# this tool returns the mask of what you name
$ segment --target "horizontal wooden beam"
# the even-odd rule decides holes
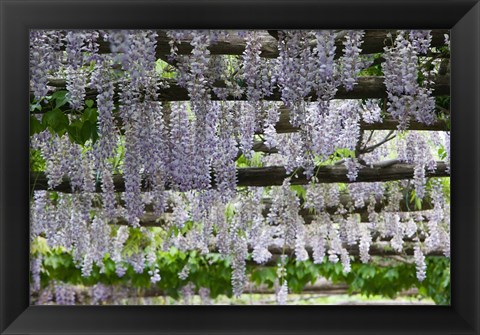
[[[398,255],[411,256],[414,254],[414,242],[405,242],[403,248],[402,252],[398,252],[392,249],[390,242],[384,241],[374,242],[370,245],[369,254],[371,256],[394,256]],[[288,247],[285,248],[276,246],[271,246],[267,248],[272,255],[287,255],[294,258],[295,253],[295,249]],[[354,245],[352,246],[344,244],[343,247],[348,250],[349,255],[356,257],[360,256],[359,249],[359,245]],[[444,256],[443,250],[433,250],[426,253],[424,255],[435,256]],[[312,247],[305,247],[311,259],[313,252]],[[248,251],[254,251],[252,249]]]
[[[449,121],[444,119],[438,119],[431,124],[426,124],[419,122],[415,120],[410,120],[407,128],[408,130],[423,131],[450,131],[450,126]],[[360,126],[362,130],[397,130],[400,123],[392,118],[383,118],[382,122],[368,123],[361,121]]]
[[[343,86],[339,87],[335,95],[335,99],[358,99],[381,98],[387,97],[386,88],[384,82],[384,77],[374,76],[367,76],[357,78],[357,83],[351,91],[347,91]],[[187,90],[175,84],[171,84],[169,88],[159,91],[160,99],[168,101],[187,101],[190,99]],[[432,86],[433,90],[432,95],[437,96],[450,95],[450,76],[438,76]],[[264,97],[264,101],[281,101],[281,93],[279,89],[275,88],[270,96]],[[231,101],[246,100],[247,98],[245,94],[240,97],[228,96],[227,100]],[[316,94],[313,92],[306,97],[316,101],[317,97]],[[211,95],[212,100],[220,100],[213,92]],[[221,83],[217,83],[218,88],[224,85]]]
[[[450,126],[448,120],[438,119],[433,124],[425,124],[411,119],[408,125],[408,130],[425,131],[446,131],[450,130]],[[277,133],[286,133],[297,132],[299,128],[292,126],[290,122],[290,112],[288,108],[283,106],[279,108],[279,121],[276,123],[275,128]],[[389,116],[385,116],[381,122],[367,123],[362,120],[360,126],[362,130],[397,130],[399,125],[398,121]]]
[[[375,76],[359,77],[352,91],[348,91],[341,85],[336,92],[335,99],[364,99],[383,98],[387,97],[386,89],[383,77]],[[169,88],[158,89],[159,99],[163,101],[188,101],[190,98],[187,89],[179,86],[175,82],[169,80]],[[450,95],[450,76],[440,76],[436,78],[432,87],[433,91],[432,96],[441,96]],[[65,89],[66,85],[66,80],[62,79],[50,79],[47,85],[58,88]],[[265,101],[281,101],[281,93],[279,89],[275,88],[270,96],[264,98]],[[96,100],[97,90],[89,89],[86,93],[86,99],[92,99]],[[247,100],[246,94],[240,97],[236,97],[231,95],[227,96],[227,101],[232,101]],[[306,97],[313,100],[317,99],[317,95],[313,92]],[[221,100],[211,91],[211,99],[216,101]],[[215,83],[215,87],[223,87],[224,83]],[[118,99],[118,90],[117,88],[114,99]],[[33,92],[30,97],[33,99]]]
[[[348,294],[348,284],[334,284],[330,282],[321,283],[312,285],[311,284],[307,284],[302,291],[303,294],[320,294],[331,295]],[[152,288],[137,290],[130,290],[130,298],[141,297],[145,298],[148,297],[155,297],[164,296],[165,292],[155,286],[150,287]],[[275,294],[275,289],[263,286],[259,286],[250,283],[245,286],[243,294]]]
[[[358,77],[357,82],[352,91],[348,91],[342,86],[339,87],[335,95],[335,99],[364,99],[383,98],[387,97],[386,87],[384,86],[384,77]],[[184,88],[180,87],[177,85],[171,85],[169,88],[159,91],[160,100],[171,101],[185,101],[189,100],[188,91]],[[441,76],[436,79],[432,87],[433,89],[432,96],[439,96],[450,95],[450,81],[448,76]],[[264,97],[264,101],[281,101],[281,93],[279,89],[275,88],[272,95]],[[231,95],[227,96],[227,100],[231,101],[244,100],[248,100],[245,94],[239,98]],[[306,97],[316,101],[317,97],[316,94],[313,92]],[[220,100],[213,92],[211,95],[212,100]]]
[[[348,210],[348,214],[360,214],[361,222],[369,222],[368,211],[369,202],[367,199],[363,207],[354,207],[354,201],[349,194],[342,192],[339,197],[339,204],[344,209]],[[160,216],[153,214],[154,208],[152,204],[147,204],[145,207],[146,214],[141,219],[140,225],[145,226],[163,226],[173,210],[173,205],[168,206],[164,214]],[[426,197],[421,203],[421,208],[417,208],[415,202],[408,197],[408,204],[405,200],[405,196],[398,202],[398,209],[394,210],[400,212],[410,212],[427,211],[433,209],[434,206],[430,198]],[[300,199],[300,208],[299,213],[304,219],[308,225],[316,216],[318,214],[313,210],[304,207],[304,203],[303,199]],[[272,204],[272,198],[264,198],[260,201],[263,206],[262,215],[267,216],[270,211]],[[383,212],[390,203],[385,199],[381,201],[376,201],[373,210],[377,213]],[[333,215],[338,212],[339,207],[335,206],[326,206],[323,211]],[[116,223],[122,225],[128,225],[128,222],[121,218],[112,223]],[[121,199],[120,205],[124,206],[125,202]],[[401,193],[407,192],[407,190],[402,190]]]
[[[284,167],[264,167],[262,168],[250,168],[238,169],[238,186],[264,186],[281,185],[285,179],[289,177]],[[398,163],[385,167],[364,167],[359,170],[357,179],[353,182],[377,182],[408,179],[413,179],[414,166],[410,164]],[[347,169],[343,166],[319,166],[314,169],[314,174],[317,178],[319,183],[352,183],[347,177]],[[426,176],[431,177],[445,177],[450,175],[447,172],[447,165],[443,162],[438,162],[436,172],[426,172]],[[298,168],[296,174],[291,179],[291,185],[300,185],[307,184],[309,181],[304,174],[302,168]]]
[[[415,120],[411,120],[408,124],[407,130],[424,131],[449,131],[450,127],[449,120],[442,119],[438,119],[431,124],[427,124],[421,123]],[[397,130],[400,122],[388,116],[383,118],[381,122],[367,123],[362,120],[360,123],[361,130]],[[299,128],[291,125],[290,121],[289,110],[285,107],[279,108],[280,115],[279,120],[275,125],[276,132],[280,134],[283,133],[291,133],[299,131]],[[278,150],[268,148],[262,143],[256,143],[253,148],[254,151],[257,151],[269,153],[274,153]],[[121,128],[123,123],[122,119],[117,114],[115,117],[115,123],[117,127]],[[32,112],[32,114],[42,114],[49,110],[43,109],[45,110]],[[259,131],[255,134],[263,134],[263,131]],[[70,110],[66,110],[65,113],[69,114]]]
[[[251,168],[237,168],[237,186],[268,186],[281,185],[286,178],[291,177],[291,185],[300,185],[307,184],[309,181],[303,173],[303,168],[298,168],[294,176],[287,173],[284,167],[276,166],[271,167]],[[377,182],[408,179],[412,179],[414,172],[414,166],[411,164],[400,163],[390,164],[384,168],[380,162],[378,167],[366,167],[360,168],[356,182]],[[317,178],[319,183],[352,183],[346,176],[348,170],[342,165],[334,166],[319,166],[314,169],[314,174]],[[30,176],[30,184],[31,190],[48,190],[48,180],[44,172],[33,172]],[[447,166],[444,162],[437,162],[436,170],[434,172],[426,171],[426,177],[448,177]],[[123,175],[114,175],[113,179],[116,192],[124,192],[125,188]],[[53,188],[54,191],[70,193],[71,189],[70,183],[68,179],[64,178],[62,182],[57,186]],[[97,183],[96,188],[96,192],[101,192],[101,184]],[[212,186],[215,187],[214,177]]]
[[[381,53],[386,45],[391,45],[391,39],[388,34],[395,34],[395,30],[366,30],[361,47],[361,54]],[[226,39],[221,39],[216,43],[211,45],[208,49],[212,55],[242,55],[246,47],[245,39],[232,32]],[[260,56],[268,58],[276,58],[279,54],[277,44],[277,39],[272,35],[272,31],[260,30],[259,35],[261,50]],[[166,30],[157,30],[158,35],[157,39],[156,54],[158,59],[170,54],[170,40],[166,34]],[[444,34],[449,34],[449,31],[444,29],[431,31],[432,38],[431,47],[438,47],[444,45]],[[186,55],[191,54],[193,48],[189,43],[191,39],[187,38],[177,45],[178,50],[177,53],[181,55]],[[338,58],[343,54],[343,37],[338,37],[335,41],[336,50],[335,57]],[[99,42],[99,53],[111,53],[109,43],[100,39]]]

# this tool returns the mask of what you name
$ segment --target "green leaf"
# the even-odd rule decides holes
[[[30,136],[32,136],[34,134],[39,133],[47,128],[42,124],[34,115],[30,116]]]
[[[80,120],[75,120],[68,126],[67,131],[70,138],[73,142],[83,145],[84,143],[81,138],[81,131],[83,124]]]
[[[67,96],[66,96],[68,92],[66,91],[56,91],[56,92],[52,94],[52,98],[55,99],[55,107],[56,109],[61,107],[67,103],[68,101]]]
[[[355,291],[362,291],[362,289],[365,284],[365,280],[361,277],[356,277],[352,282],[350,288]]]
[[[265,284],[271,287],[275,281],[276,277],[276,269],[273,267],[267,267],[263,268],[257,269],[252,272],[251,279],[258,284]]]
[[[292,277],[287,279],[288,283],[288,285],[291,291],[295,293],[300,293],[303,288],[301,284],[296,277]]]
[[[337,263],[334,263],[334,272],[336,275],[340,275],[343,271],[343,266],[342,268],[341,264]]]
[[[67,115],[58,109],[53,109],[44,114],[42,121],[43,125],[49,127],[54,131],[60,134],[63,130],[67,130],[69,123]]]
[[[304,187],[300,185],[292,185],[291,184],[290,189],[296,192],[297,196],[301,199],[305,200],[306,196],[306,191]]]
[[[42,156],[39,150],[32,150],[34,149],[30,150],[30,170],[33,171],[45,171],[45,161]]]
[[[439,150],[438,148],[438,154],[440,159],[442,160],[446,159],[447,154],[444,148],[442,146]]]
[[[96,124],[91,122],[92,121],[85,121],[81,126],[79,133],[77,130],[77,135],[79,140],[81,144],[83,144],[89,140],[93,140],[91,141],[94,142],[98,139],[98,135],[97,128]]]
[[[95,124],[97,121],[98,115],[98,113],[97,109],[93,108],[88,108],[84,110],[82,117],[83,120],[88,121]]]
[[[422,200],[420,198],[416,197],[415,200],[415,206],[417,210],[421,210],[422,208]]]
[[[85,100],[85,105],[90,108],[94,105],[94,101],[90,99],[86,99],[88,100]]]
[[[374,277],[376,273],[375,268],[367,265],[361,268],[360,267],[359,274],[365,279],[369,279]]]
[[[303,278],[305,275],[305,269],[303,267],[299,266],[297,266],[296,271],[296,275],[299,280],[303,279]],[[298,262],[297,264],[299,264]]]
[[[42,110],[42,106],[41,106],[40,102],[35,102],[37,103],[31,103],[30,106],[30,112],[34,112],[36,110],[40,111]]]
[[[339,156],[343,158],[355,158],[355,151],[350,150],[346,148],[340,148],[342,149],[337,149],[335,153]]]
[[[384,274],[384,278],[391,281],[395,280],[399,278],[399,273],[397,269],[393,268],[391,269],[390,269]]]

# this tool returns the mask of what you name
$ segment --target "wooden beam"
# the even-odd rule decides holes
[[[370,246],[369,252],[370,256],[390,256],[401,255],[412,256],[414,253],[414,242],[405,242],[402,252],[398,252],[392,249],[390,242],[384,241],[379,242],[373,242]],[[288,255],[294,258],[295,252],[295,248],[286,247],[286,248],[274,246],[270,246],[268,249],[272,255]],[[347,250],[350,255],[355,257],[359,256],[359,246],[355,245],[351,246],[344,244],[343,247]],[[444,256],[443,251],[441,250],[432,250],[432,251],[425,253],[425,255],[434,256]],[[310,257],[312,257],[313,251],[311,247],[305,247]],[[254,251],[252,249],[248,251]]]
[[[387,97],[386,89],[383,77],[373,76],[368,77],[359,77],[352,91],[347,91],[343,86],[339,86],[334,99],[364,99],[383,98]],[[171,80],[167,80],[170,87],[158,90],[159,99],[163,101],[187,101],[191,99],[186,88],[181,87]],[[439,96],[450,95],[450,76],[438,76],[432,87],[433,91],[431,96]],[[62,79],[50,79],[47,85],[58,88],[65,89],[66,85],[66,80]],[[281,93],[279,89],[275,88],[270,96],[264,98],[265,101],[281,101]],[[91,99],[96,100],[97,90],[89,89],[86,93],[86,99]],[[239,98],[231,95],[227,96],[227,101],[232,101],[247,100],[246,93]],[[316,94],[313,92],[305,98],[315,100],[317,99]],[[215,101],[221,100],[211,91],[211,99]],[[223,82],[214,83],[214,87],[221,87],[225,86]],[[114,99],[118,99],[118,89],[116,89]],[[29,95],[33,100],[33,92]]]
[[[146,204],[145,209],[146,213],[140,220],[140,225],[146,227],[160,227],[165,226],[167,221],[171,219],[171,213],[173,212],[172,205],[168,206],[164,213],[159,216],[154,214],[154,206],[151,204]],[[368,210],[369,202],[367,199],[363,207],[357,207],[353,206],[354,200],[346,193],[341,193],[339,197],[339,203],[343,209],[347,209],[349,214],[359,214],[362,222],[370,222]],[[407,203],[404,196],[398,204],[398,212],[411,212],[427,211],[433,209],[433,204],[430,198],[425,198],[421,203],[421,208],[416,207],[415,201],[411,200]],[[300,198],[300,208],[299,213],[303,218],[306,224],[310,224],[317,217],[317,213],[303,206],[304,201]],[[263,198],[261,203],[264,207],[261,214],[266,217],[270,211],[272,203],[272,198]],[[377,213],[383,212],[389,203],[385,198],[384,200],[375,202],[374,211]],[[324,208],[324,211],[332,215],[337,213],[339,208],[336,206],[329,206]],[[128,221],[120,217],[110,222],[112,224],[125,225],[129,225]],[[120,200],[120,205],[125,206],[124,200]],[[403,194],[407,190],[402,190]],[[426,222],[428,219],[424,217]]]
[[[284,167],[277,166],[252,168],[237,168],[237,186],[267,186],[282,185],[283,181],[292,175],[287,173]],[[395,163],[384,167],[366,167],[360,168],[356,182],[377,182],[408,179],[412,179],[414,172],[414,164]],[[347,169],[343,166],[334,166],[319,166],[314,169],[314,174],[317,178],[319,183],[353,183],[346,177]],[[44,172],[33,172],[30,176],[30,186],[31,190],[48,190],[48,180]],[[447,171],[447,165],[443,162],[437,162],[437,166],[435,172],[426,171],[425,177],[449,177],[450,175]],[[304,174],[303,168],[298,168],[295,175],[291,177],[291,185],[300,185],[307,184],[309,181]],[[124,192],[125,188],[123,175],[114,175],[113,179],[116,192]],[[64,178],[62,182],[57,186],[52,189],[55,191],[69,193],[71,192],[71,187],[68,179]],[[96,192],[101,192],[101,184],[97,183],[96,188]],[[214,176],[212,186],[215,187]],[[142,190],[147,190],[143,186]]]
[[[250,168],[238,169],[238,186],[264,186],[281,185],[288,176],[284,167],[264,167],[262,168]],[[413,179],[414,166],[410,164],[397,163],[384,168],[376,167],[364,167],[359,170],[358,176],[355,182],[375,182],[408,179]],[[347,169],[343,166],[319,166],[314,169],[314,174],[317,178],[319,183],[352,183],[347,177]],[[426,177],[445,177],[450,175],[447,172],[447,165],[443,162],[438,162],[436,172],[426,172]],[[291,185],[300,185],[307,184],[309,181],[304,174],[304,170],[300,167],[295,175],[291,179]]]
[[[391,40],[388,36],[389,33],[395,35],[396,30],[366,30],[361,48],[361,54],[381,53],[386,45],[391,45]],[[246,45],[245,40],[232,32],[229,37],[209,46],[209,50],[212,55],[242,55]],[[279,54],[277,44],[278,34],[276,30],[260,30],[259,35],[261,46],[261,51],[260,56],[268,58],[276,58]],[[156,53],[157,59],[170,54],[170,40],[167,35],[165,30],[157,30],[158,35],[157,40]],[[445,29],[438,29],[431,32],[432,36],[431,47],[438,47],[444,45],[444,34],[449,34],[449,31]],[[190,55],[193,49],[189,42],[192,38],[187,38],[177,45],[178,49],[177,53],[181,55]],[[343,53],[343,38],[337,38],[335,42],[336,49],[335,58],[339,58]],[[101,39],[99,41],[99,53],[110,53],[110,46],[108,42]]]
[[[425,124],[411,119],[408,125],[408,130],[425,131],[446,131],[450,130],[450,126],[448,120],[443,120],[437,119],[433,124]],[[361,121],[360,126],[362,130],[398,130],[398,121],[389,116],[382,118],[382,122],[368,123]],[[289,109],[283,106],[279,108],[279,112],[280,116],[278,121],[275,126],[277,133],[287,133],[296,132],[300,129],[292,126],[290,122]]]

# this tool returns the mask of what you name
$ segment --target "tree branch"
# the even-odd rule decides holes
[[[392,129],[383,140],[375,144],[368,147],[365,146],[363,149],[359,150],[359,153],[363,154],[372,152],[373,151],[380,146],[396,137],[395,135],[391,136],[394,132]]]

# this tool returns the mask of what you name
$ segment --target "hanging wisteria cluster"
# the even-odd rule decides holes
[[[431,79],[432,75],[427,70],[420,70],[418,66],[419,60],[419,56],[428,52],[429,46],[431,41],[431,37],[428,31],[414,31],[406,32],[400,31],[396,38],[393,47],[385,47],[385,62],[382,66],[385,76],[385,85],[387,89],[389,101],[388,104],[388,112],[399,121],[399,129],[407,129],[410,116],[420,122],[428,124],[434,122],[435,118],[434,109],[435,105],[435,101],[431,94]],[[423,86],[419,85],[419,70],[423,78]]]
[[[425,256],[429,254],[450,256],[450,200],[445,181],[429,175],[449,176],[450,134],[408,130],[412,122],[431,126],[437,119],[433,87],[438,66],[422,67],[422,59],[432,50],[431,31],[397,31],[382,52],[381,70],[384,75],[385,98],[337,99],[337,92],[356,92],[362,73],[375,65],[373,57],[361,53],[366,31],[280,31],[273,37],[261,31],[33,31],[30,35],[31,90],[35,103],[46,104],[52,93],[51,80],[64,77],[67,103],[63,112],[71,124],[82,118],[90,91],[95,93],[94,101],[87,104],[97,110],[96,137],[78,144],[68,131],[41,130],[31,136],[31,149],[40,155],[48,185],[34,191],[31,202],[31,239],[44,238],[49,247],[69,251],[84,277],[89,277],[94,266],[104,269],[106,256],[114,262],[116,275],[123,277],[130,266],[137,273],[148,272],[152,284],[162,281],[162,268],[158,267],[157,253],[174,247],[182,251],[197,250],[204,254],[218,253],[231,264],[233,294],[240,297],[247,282],[246,267],[248,262],[277,265],[277,303],[284,304],[289,290],[285,274],[286,256],[301,261],[341,263],[346,274],[354,257],[365,263],[385,249],[413,256],[419,281],[426,277]],[[278,182],[269,186],[237,186],[238,170],[283,166],[285,173]],[[55,283],[52,295],[40,298],[63,304],[74,303],[74,294],[59,283]],[[232,38],[243,43],[243,51],[236,56],[213,53],[212,46],[225,44]],[[319,166],[334,166],[336,174],[346,176],[345,183],[322,182]],[[381,179],[382,171],[394,165],[412,169],[412,173],[404,178]],[[32,261],[33,290],[39,290],[42,258],[37,255]],[[143,235],[142,247],[134,252],[125,251],[133,230]],[[385,118],[397,121],[397,130],[365,130],[365,125],[382,124]],[[266,37],[275,40],[277,57],[264,57]],[[277,131],[283,111],[288,111],[289,133]],[[379,179],[358,180],[367,169],[376,169]],[[158,44],[167,39],[167,52],[159,58]],[[190,277],[187,265],[177,274],[182,281]],[[174,98],[164,92],[186,91],[185,98]],[[306,176],[302,194],[297,187],[299,175]],[[185,286],[183,296],[186,301],[195,288]],[[91,295],[98,302],[103,294],[100,288]],[[66,180],[69,186],[65,193],[56,191]],[[199,293],[208,301],[208,288]]]

